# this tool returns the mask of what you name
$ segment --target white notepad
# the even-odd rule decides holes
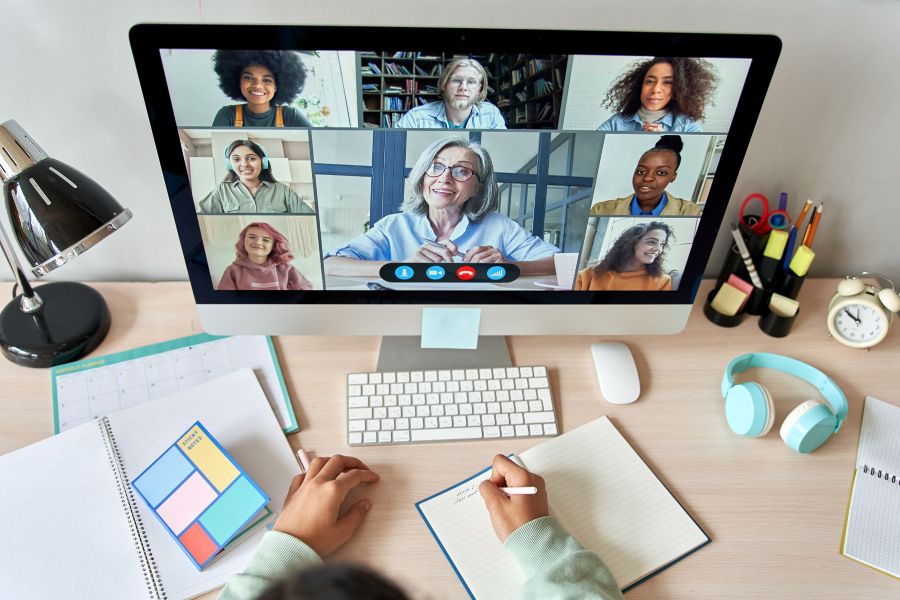
[[[260,527],[202,571],[198,571],[146,504],[135,498],[128,482],[142,472],[176,437],[199,419],[272,500],[268,508],[279,511],[297,465],[288,443],[252,370],[244,369],[166,397],[114,413],[0,457],[0,593],[0,598],[32,599],[55,598],[143,598],[172,600],[197,596],[221,585],[247,563],[265,530]]]
[[[544,477],[548,491],[551,513],[563,527],[586,547],[600,555],[622,588],[626,590],[709,542],[708,537],[662,484],[605,416],[528,450],[514,459],[530,470]],[[499,600],[520,598],[524,578],[512,555],[505,550],[492,529],[488,513],[478,492],[479,483],[491,476],[490,467],[475,476],[417,503],[417,508],[472,598]]]
[[[841,552],[846,556],[900,579],[900,406],[896,406],[872,397],[866,397],[853,485],[846,521]]]

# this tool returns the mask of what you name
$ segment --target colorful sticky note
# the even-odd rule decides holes
[[[196,422],[132,481],[132,485],[197,568],[201,569],[243,531],[260,522],[253,519],[262,511],[271,514],[266,508],[269,498],[222,447],[200,422]]]

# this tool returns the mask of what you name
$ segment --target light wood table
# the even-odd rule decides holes
[[[637,336],[626,339],[636,358],[644,392],[634,405],[608,405],[599,394],[589,349],[600,337],[510,337],[514,365],[547,365],[563,433],[605,413],[713,540],[711,544],[629,592],[628,598],[900,598],[900,583],[838,554],[854,465],[864,396],[870,394],[900,405],[900,333],[892,331],[885,342],[868,352],[845,348],[829,338],[824,322],[826,307],[837,280],[808,280],[800,296],[802,308],[792,334],[779,340],[762,334],[754,317],[731,330],[708,323],[697,304],[683,333],[672,336]],[[489,441],[348,449],[345,443],[345,374],[375,370],[379,337],[291,337],[278,337],[275,342],[302,431],[289,437],[291,444],[324,456],[336,452],[356,454],[382,475],[381,482],[369,489],[374,508],[356,536],[334,558],[364,563],[389,575],[418,597],[464,599],[465,592],[413,507],[414,502],[485,467],[495,453],[518,452],[534,445],[535,441]],[[804,383],[774,372],[748,372],[773,390],[777,412],[775,430],[761,439],[740,438],[727,429],[719,387],[724,367],[734,355],[752,351],[778,352],[800,358],[832,375],[850,399],[849,415],[842,431],[812,455],[801,456],[786,448],[777,433],[778,424],[793,407],[817,392]],[[112,331],[95,354],[106,354],[201,331],[188,283],[102,283],[93,285],[107,298],[113,317]],[[0,360],[0,454],[52,435],[50,371],[24,368]],[[697,299],[705,298],[711,282],[704,282]]]

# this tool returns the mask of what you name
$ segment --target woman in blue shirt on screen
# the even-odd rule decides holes
[[[703,121],[705,111],[718,84],[718,79],[713,65],[702,59],[681,57],[655,57],[638,63],[614,82],[607,95],[603,105],[616,113],[599,126],[599,131],[626,132],[642,131],[659,132],[703,132],[698,122]]]
[[[517,223],[498,212],[499,192],[491,158],[483,146],[461,138],[444,138],[433,143],[424,150],[412,168],[408,178],[406,198],[399,213],[385,216],[366,232],[326,255],[325,270],[326,275],[378,277],[380,267],[390,261],[437,263],[516,263],[522,276],[555,274],[553,255],[560,250],[528,232]]]

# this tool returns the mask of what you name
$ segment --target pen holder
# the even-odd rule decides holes
[[[720,270],[716,285],[717,288],[723,284],[733,273],[746,281],[750,281],[749,273],[746,268],[735,243],[733,241],[727,254]],[[756,261],[761,254],[764,247],[766,237],[754,233],[745,225],[741,223],[738,228],[746,244],[751,257]]]
[[[773,290],[762,289],[754,287],[751,292],[745,304],[743,311],[748,314],[756,316],[761,315],[767,312],[769,300]]]
[[[790,317],[781,316],[770,310],[761,316],[758,322],[760,330],[769,335],[775,337],[784,337],[788,335],[799,312]]]
[[[799,276],[789,270],[784,275],[775,292],[792,299],[796,299],[805,280],[805,276]]]
[[[717,287],[710,292],[703,307],[704,315],[712,322],[717,325],[724,327],[735,327],[741,324],[746,314],[743,310],[732,316],[723,314],[714,309],[711,304],[713,299],[720,289]]]

